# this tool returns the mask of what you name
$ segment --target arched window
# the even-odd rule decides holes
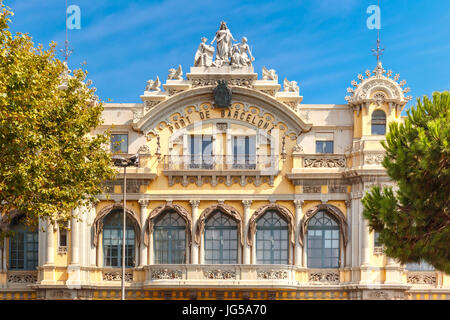
[[[154,228],[154,242],[155,264],[184,264],[186,261],[186,227],[185,222],[181,216],[175,212],[169,212],[162,215],[156,222]]]
[[[385,135],[386,131],[386,114],[381,110],[377,110],[372,113],[371,131],[372,135]]]
[[[288,264],[288,225],[286,221],[280,217],[280,215],[275,211],[267,211],[258,221],[256,227],[256,255],[257,263],[262,264]]]
[[[20,224],[12,228],[12,231],[14,231],[14,236],[10,238],[9,245],[9,269],[14,270],[35,270],[38,265],[38,232],[30,229]]]
[[[237,263],[237,247],[238,243],[237,234],[237,223],[220,211],[215,211],[206,222],[205,227],[204,244],[205,242],[205,263],[210,264],[233,264]]]
[[[119,210],[115,210],[107,215],[104,219],[103,226],[103,241],[104,263],[105,267],[122,267],[122,255],[123,221],[123,213]],[[125,263],[126,267],[133,267],[135,264],[135,232],[130,219],[127,219],[125,249]]]
[[[309,268],[339,268],[340,252],[340,242],[339,225],[324,211],[318,211],[311,219],[308,225],[307,238],[307,259]]]

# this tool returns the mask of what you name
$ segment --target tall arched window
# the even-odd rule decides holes
[[[385,135],[386,131],[386,114],[381,110],[377,110],[372,113],[371,130],[372,135]]]
[[[311,219],[308,225],[307,244],[307,259],[309,268],[339,268],[340,252],[340,240],[339,227],[336,221],[329,216],[325,211],[319,211]]]
[[[103,241],[104,263],[105,267],[122,267],[122,256],[123,212],[120,210],[115,210],[107,215],[104,219],[103,226]],[[126,267],[134,267],[135,263],[135,232],[130,219],[127,219],[125,249],[125,263]]]
[[[186,261],[186,226],[185,222],[181,216],[175,212],[169,212],[162,215],[156,222],[154,228],[154,242],[155,264],[184,264]]]
[[[267,211],[258,221],[256,227],[256,255],[257,263],[262,264],[288,264],[288,223],[275,211]]]
[[[237,263],[237,248],[238,244],[237,233],[237,223],[220,211],[216,211],[215,213],[212,213],[210,218],[206,221],[205,228],[204,242],[205,244],[205,263],[210,264],[233,264]]]
[[[10,238],[9,243],[9,269],[14,270],[35,270],[38,265],[38,232],[30,229],[20,224],[12,228],[12,231],[14,231],[14,235]]]

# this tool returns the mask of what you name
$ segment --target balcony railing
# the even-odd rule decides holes
[[[264,155],[168,155],[164,157],[164,170],[213,170],[217,171],[240,170],[263,170],[272,169],[277,166],[278,157],[274,155],[270,156]]]

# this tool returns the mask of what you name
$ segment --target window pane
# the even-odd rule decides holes
[[[124,153],[128,153],[128,134],[111,134],[111,150],[114,154],[114,152]]]

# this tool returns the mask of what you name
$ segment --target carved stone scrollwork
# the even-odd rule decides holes
[[[321,186],[303,186],[303,193],[321,193]]]
[[[147,112],[161,102],[159,101],[146,101],[145,100],[144,105],[145,112]]]
[[[372,155],[367,155],[363,158],[365,158],[365,163],[368,164],[381,164],[384,158],[384,154],[370,154]]]
[[[269,271],[257,271],[257,279],[266,280],[279,280],[288,279],[288,276],[287,271],[275,270],[271,270]]]
[[[146,145],[142,145],[138,150],[138,154],[150,154],[150,150],[149,146]]]
[[[37,281],[37,272],[33,271],[29,272],[25,271],[21,272],[8,273],[8,283],[36,283]]]
[[[219,269],[215,270],[207,270],[203,272],[205,278],[210,279],[226,279],[224,280],[231,279],[236,279],[236,272],[233,270],[222,270]]]
[[[408,272],[407,275],[407,283],[413,284],[432,285],[436,285],[437,280],[435,272]]]
[[[160,279],[171,280],[182,279],[182,271],[178,270],[160,269],[156,269],[151,271],[151,278],[155,280],[162,280]]]
[[[277,91],[278,90],[259,90],[262,92],[271,96],[275,96],[275,95]]]
[[[236,86],[243,87],[252,88],[254,81],[253,79],[243,78],[241,79],[233,79],[227,80],[228,85],[231,86]],[[218,79],[193,79],[192,82],[192,88],[207,86],[216,86],[218,83]]]
[[[371,299],[381,299],[385,300],[389,298],[389,294],[388,293],[384,291],[376,290],[377,291],[372,291],[368,293],[368,297]]]
[[[70,299],[72,298],[72,294],[70,292],[62,290],[52,290],[49,295],[53,299]]]
[[[114,271],[112,272],[103,272],[103,281],[121,281],[122,279],[122,272],[120,271]],[[129,272],[126,272],[125,275],[125,279],[123,279],[127,282],[132,282],[133,280],[133,273]]]
[[[325,270],[323,271],[319,270],[309,271],[309,282],[319,284],[338,284],[340,280],[340,278],[339,271],[333,271]]]
[[[133,123],[137,123],[143,116],[144,114],[143,110],[134,110],[132,111],[133,113]]]
[[[344,156],[339,157],[305,157],[304,160],[304,167],[307,168],[345,168],[346,164],[346,160]]]

